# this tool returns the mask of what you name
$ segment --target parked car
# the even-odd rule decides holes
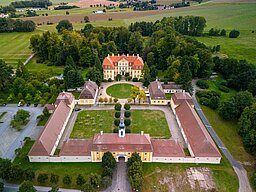
[[[8,104],[4,103],[0,105],[1,106],[5,107],[5,106]]]
[[[28,108],[31,104],[32,103],[27,103],[26,105]]]
[[[19,102],[17,106],[20,107],[22,106],[21,102]]]
[[[78,108],[73,109],[76,111],[80,111],[82,109]]]
[[[38,106],[37,102],[35,105],[34,103],[34,107],[37,107]]]

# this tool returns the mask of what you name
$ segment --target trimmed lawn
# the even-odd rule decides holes
[[[89,173],[96,173],[101,174],[102,169],[101,167],[101,163],[29,163],[27,155],[32,146],[34,142],[35,141],[27,141],[22,149],[20,154],[15,158],[14,163],[18,165],[22,165],[22,168],[26,169],[27,168],[32,168],[36,173],[36,178],[40,173],[44,173],[48,174],[48,176],[50,179],[50,174],[52,173],[60,176],[59,181],[57,185],[58,187],[73,188],[78,188],[80,187],[76,185],[76,177],[80,174],[84,176],[84,178],[88,178]],[[65,175],[68,175],[72,177],[72,184],[70,185],[63,185],[62,180]],[[39,184],[35,178],[33,181],[34,185],[41,185],[43,184]],[[43,185],[47,186],[51,186],[52,185],[49,181],[49,180]]]
[[[116,84],[111,86],[107,88],[106,92],[109,96],[123,99],[125,98],[129,98],[132,93],[132,89],[133,85],[129,84],[125,84],[127,83],[123,84]]]
[[[45,116],[44,114],[41,119],[40,117],[39,123],[38,121],[37,126],[45,126],[45,124],[46,124],[48,120],[51,115],[52,114],[47,115]]]
[[[170,100],[173,94],[174,93],[165,93],[166,98]]]
[[[228,159],[223,158],[220,165],[210,165],[202,164],[198,165],[194,164],[176,164],[154,163],[143,163],[144,178],[143,187],[142,191],[145,192],[149,191],[160,192],[168,192],[169,188],[167,184],[160,184],[160,181],[162,181],[166,178],[171,178],[172,182],[175,187],[173,187],[176,191],[188,192],[193,190],[189,186],[189,184],[184,182],[184,178],[186,178],[186,169],[192,167],[204,167],[209,168],[212,172],[214,181],[216,185],[216,191],[229,192],[234,191],[238,191],[239,184],[235,173],[227,160]]]
[[[157,110],[131,110],[131,132],[134,133],[141,133],[143,130],[145,134],[149,134],[153,138],[170,138],[171,135],[170,132],[166,119],[164,112]]]
[[[93,138],[95,134],[100,133],[101,130],[105,133],[111,133],[113,132],[114,124],[114,115],[115,111],[113,110],[94,110],[88,111],[90,110],[85,110],[80,112],[79,112],[72,132],[70,137],[79,139],[84,138]]]

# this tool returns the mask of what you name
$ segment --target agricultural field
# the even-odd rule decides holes
[[[93,138],[95,134],[100,133],[101,130],[105,133],[112,133],[114,128],[114,115],[115,111],[113,110],[94,110],[92,111],[86,110],[79,112],[72,132],[70,137],[79,139],[84,138]]]
[[[131,110],[131,124],[130,128],[132,133],[139,133],[144,130],[144,133],[149,134],[153,138],[162,138],[162,139],[171,137],[170,131],[168,126],[164,112],[156,110]]]
[[[55,174],[59,176],[59,182],[57,183],[58,187],[73,188],[79,188],[76,184],[76,177],[80,174],[84,176],[84,178],[88,178],[89,173],[96,173],[100,174],[102,170],[101,163],[29,163],[27,155],[28,153],[34,143],[34,141],[26,141],[26,142],[21,151],[15,159],[13,163],[16,165],[22,164],[23,169],[30,168],[34,170],[35,170],[36,176],[37,177],[38,175],[42,173],[46,173],[50,178],[50,174]],[[72,177],[72,181],[71,185],[63,185],[62,180],[65,175],[68,175]],[[44,184],[38,183],[35,178],[33,181],[34,185],[38,185],[51,186],[51,184],[49,180],[45,183]]]

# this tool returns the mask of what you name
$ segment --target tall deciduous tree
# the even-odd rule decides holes
[[[5,60],[0,59],[0,90],[2,90],[7,87],[7,85],[11,82],[12,78],[12,74],[13,74],[12,68],[3,61]]]
[[[66,30],[73,31],[73,27],[72,23],[68,20],[61,20],[56,27],[56,28],[58,32],[59,33],[66,29]]]
[[[143,39],[140,33],[139,32],[135,32],[131,34],[128,45],[129,53],[132,54],[140,54],[140,55],[142,54],[143,46]]]

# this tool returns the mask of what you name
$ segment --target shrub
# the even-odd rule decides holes
[[[112,97],[110,97],[109,100],[110,103],[114,102],[113,101]]]
[[[36,192],[36,189],[34,187],[32,182],[30,181],[23,181],[19,188],[19,192]]]
[[[118,98],[114,98],[114,102],[117,103],[118,102]]]
[[[202,89],[208,89],[209,87],[208,83],[206,82],[208,81],[202,80],[198,80],[196,83],[196,85]]]
[[[240,32],[239,31],[234,29],[235,30],[230,31],[229,36],[229,38],[237,38],[240,34]]]
[[[100,182],[101,184],[101,179],[100,175],[95,173],[91,173],[89,176],[89,181],[91,185],[95,188],[98,186],[99,186]]]
[[[116,111],[115,114],[115,118],[120,118],[121,114],[121,112],[120,111]]]
[[[77,176],[76,183],[78,186],[83,186],[81,185],[85,184],[85,180],[83,176],[80,174]]]
[[[125,104],[124,106],[125,110],[130,110],[131,106],[130,108],[130,104],[126,103]]]
[[[130,119],[126,119],[125,118],[124,123],[126,127],[130,126],[131,122],[131,120]]]
[[[219,85],[219,87],[218,87],[220,91],[227,93],[230,91],[229,88],[223,85]]]
[[[57,184],[59,180],[59,176],[54,174],[51,174],[50,181],[52,183]]]
[[[119,129],[120,128],[114,128],[113,131],[113,133],[118,133]]]
[[[119,126],[120,122],[120,120],[119,119],[115,119],[114,121],[114,125],[117,126]]]
[[[69,185],[72,183],[72,179],[69,175],[65,175],[63,178],[62,182],[64,183],[62,184]]]
[[[131,116],[131,112],[129,111],[125,111],[124,116],[127,118]]]
[[[24,171],[24,179],[27,180],[32,181],[35,177],[35,171],[29,168],[25,170]]]
[[[104,99],[105,104],[106,103],[108,102],[108,98],[106,96]]]
[[[118,104],[115,104],[115,110],[117,111],[121,111],[122,105],[120,103],[116,103]]]
[[[104,187],[104,189],[110,186],[112,182],[112,181],[111,177],[107,176],[105,176],[102,178],[101,185],[103,189]]]
[[[198,98],[199,96],[199,100],[201,104],[209,107],[213,109],[217,109],[219,105],[220,101],[220,94],[214,91],[200,91],[198,92],[197,93]]]
[[[138,78],[133,78],[132,81],[135,82],[139,82]]]
[[[107,176],[112,177],[113,173],[113,172],[112,168],[111,168],[107,166],[106,165],[103,169],[101,177],[102,176],[103,177]]]
[[[103,103],[104,99],[103,101],[103,97],[102,99],[101,97],[97,100],[101,103]]]
[[[37,178],[37,181],[42,184],[42,183],[46,183],[48,179],[48,174],[39,174]]]
[[[112,82],[112,79],[110,78],[109,77],[108,82]]]

